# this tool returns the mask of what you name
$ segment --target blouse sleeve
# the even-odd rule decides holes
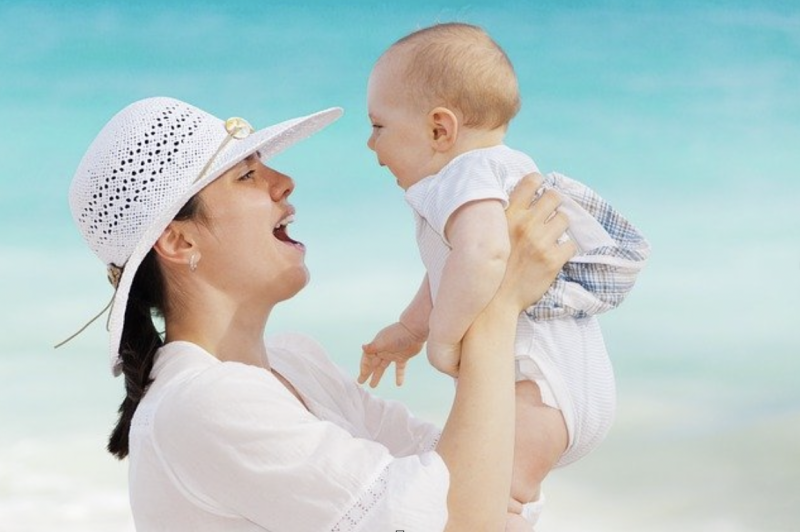
[[[208,369],[165,396],[154,418],[154,437],[158,453],[173,477],[174,483],[191,500],[205,509],[220,515],[241,516],[269,530],[312,530],[341,532],[355,530],[442,530],[446,522],[446,501],[449,479],[446,467],[436,453],[413,454],[396,458],[384,444],[364,438],[357,438],[333,423],[320,420],[308,412],[284,386],[262,369],[228,362]]]
[[[283,367],[284,372],[292,374],[292,382],[303,380],[314,380],[317,388],[327,395],[319,401],[330,410],[334,410],[349,420],[351,433],[361,436],[384,445],[393,456],[399,457],[433,451],[438,443],[441,431],[438,426],[413,416],[402,402],[383,399],[374,395],[357,383],[354,377],[346,373],[330,359],[324,347],[311,337],[295,333],[283,333],[268,338],[268,347],[273,355],[281,355],[286,359],[291,359],[295,363]]]
[[[375,396],[360,386],[355,386],[356,392],[361,396],[361,400],[364,406],[365,422],[374,440],[383,444],[395,456],[406,456],[435,450],[442,432],[437,426],[414,417],[402,403],[383,399]]]

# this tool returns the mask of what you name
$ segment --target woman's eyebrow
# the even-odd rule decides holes
[[[243,159],[237,163],[234,167],[244,166],[247,165],[252,164],[260,160],[260,152],[254,152]]]
[[[253,163],[253,158],[252,160],[253,155],[244,158],[239,161],[232,166],[231,166],[229,171],[239,171],[247,169],[249,165]]]

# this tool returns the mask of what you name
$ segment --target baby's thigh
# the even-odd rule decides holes
[[[516,388],[516,428],[514,466],[512,485],[512,497],[521,502],[525,503],[538,499],[540,484],[561,456],[566,448],[568,441],[567,431],[563,416],[559,410],[543,404],[538,387],[533,381],[517,381]]]

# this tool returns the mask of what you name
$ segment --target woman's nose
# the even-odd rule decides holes
[[[292,178],[280,172],[271,169],[268,176],[270,195],[274,201],[278,201],[289,196],[292,192],[295,186],[295,184]]]

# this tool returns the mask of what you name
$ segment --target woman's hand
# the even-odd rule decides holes
[[[550,286],[563,266],[576,252],[576,245],[570,240],[559,243],[559,239],[569,226],[567,216],[557,210],[561,202],[560,194],[552,190],[547,190],[536,199],[537,190],[541,187],[542,178],[541,174],[530,174],[522,179],[511,194],[506,212],[508,222],[511,251],[507,264],[505,276],[496,297],[507,298],[521,311],[538,301]]]

